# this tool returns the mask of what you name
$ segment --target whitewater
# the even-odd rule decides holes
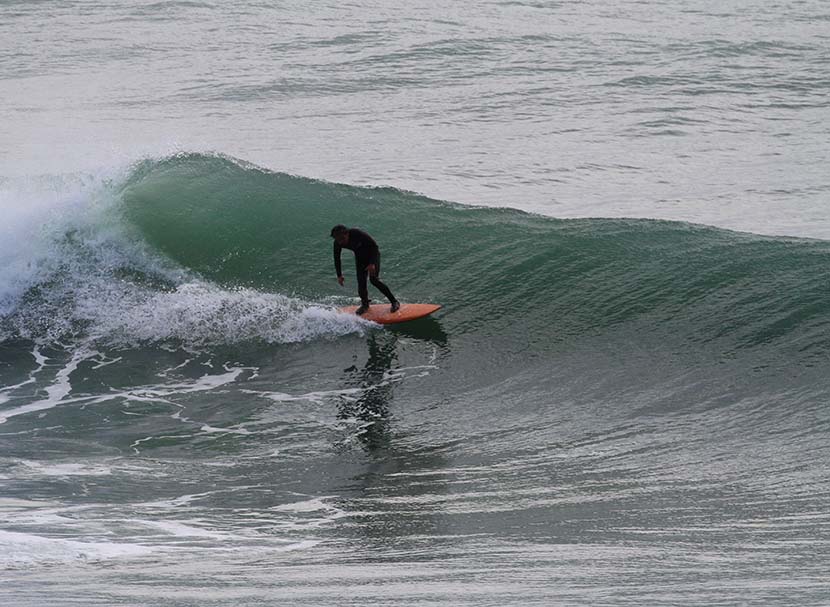
[[[0,599],[2,605],[600,605],[823,605],[830,601],[830,300],[829,15],[822,2],[480,2],[359,3],[309,6],[293,2],[132,1],[123,2],[0,2]],[[386,329],[335,310],[357,299],[348,255],[344,290],[335,281],[329,230],[337,222],[364,228],[380,243],[384,280],[402,300],[440,302],[444,309],[429,318]]]

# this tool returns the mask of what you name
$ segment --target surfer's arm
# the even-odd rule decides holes
[[[341,252],[342,248],[336,241],[333,246],[333,252],[334,262],[336,273],[338,280],[342,278],[341,256]]]

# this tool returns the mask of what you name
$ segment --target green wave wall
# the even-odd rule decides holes
[[[691,340],[705,341],[728,337],[736,347],[751,347],[787,336],[805,339],[804,347],[824,346],[829,312],[827,270],[830,245],[823,241],[771,238],[681,223],[651,220],[551,219],[508,209],[476,208],[438,201],[390,188],[353,187],[271,172],[220,156],[190,154],[143,162],[131,175],[122,192],[124,214],[154,248],[181,265],[223,286],[241,286],[297,295],[314,300],[342,293],[335,284],[329,230],[336,222],[364,228],[381,244],[384,278],[403,300],[441,302],[459,331],[513,332],[532,341],[593,332],[633,320],[686,333]],[[348,293],[354,290],[349,251],[343,251]]]

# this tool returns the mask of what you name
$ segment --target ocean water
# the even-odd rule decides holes
[[[5,1],[0,9],[0,605],[239,606],[282,605],[828,605],[830,597],[830,7],[820,1],[524,1],[395,3]],[[444,309],[426,319],[385,329],[335,310],[357,299],[347,251],[345,289],[335,283],[328,232],[336,222],[365,228],[381,243],[384,279],[402,300],[442,303]]]

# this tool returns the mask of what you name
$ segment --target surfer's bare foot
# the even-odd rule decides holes
[[[369,310],[369,305],[365,303],[364,302],[355,312],[355,314],[359,315],[363,315],[365,313]]]
[[[390,308],[390,312],[393,313],[397,312],[400,308],[400,304],[397,300],[392,302]]]

